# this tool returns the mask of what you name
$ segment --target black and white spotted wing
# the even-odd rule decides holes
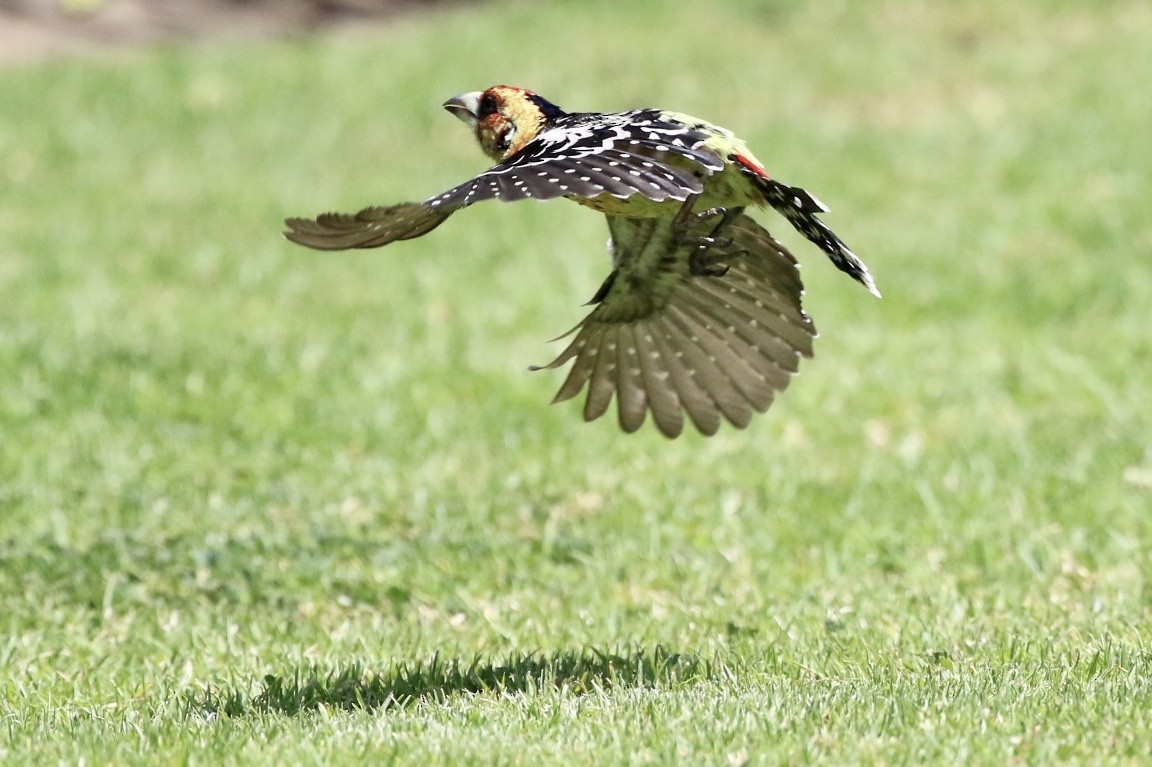
[[[417,237],[431,231],[459,209],[484,200],[552,199],[564,196],[590,198],[606,195],[622,199],[639,195],[655,201],[684,200],[703,191],[703,179],[724,167],[722,158],[702,145],[707,135],[661,119],[657,110],[643,110],[608,114],[581,113],[566,115],[555,126],[540,134],[515,155],[457,187],[422,202],[366,208],[355,214],[325,213],[315,219],[287,218],[285,237],[299,244],[321,250],[380,247],[390,242]]]
[[[590,421],[604,414],[615,396],[620,425],[628,433],[640,428],[649,410],[660,432],[671,438],[682,433],[685,413],[702,434],[715,434],[723,418],[743,429],[754,412],[767,410],[777,393],[786,389],[802,357],[811,357],[815,327],[800,305],[803,288],[793,256],[754,220],[742,215],[731,222],[708,252],[709,260],[729,268],[723,277],[691,274],[692,236],[707,236],[718,218],[700,217],[681,233],[670,220],[608,217],[614,244],[615,269],[595,297],[596,308],[572,331],[576,336],[547,368],[573,363],[554,401],[568,400],[587,388],[583,418]]]
[[[706,135],[660,119],[658,111],[643,110],[635,112],[568,115],[524,146],[523,150],[473,179],[427,201],[432,208],[460,208],[485,199],[512,201],[527,199],[545,200],[568,196],[591,198],[606,194],[622,199],[637,195],[656,201],[684,199],[703,190],[703,179],[724,167],[722,158],[703,145]]]

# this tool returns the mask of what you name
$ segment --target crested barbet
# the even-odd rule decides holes
[[[588,385],[584,416],[587,421],[602,416],[615,394],[620,425],[628,432],[638,429],[650,409],[659,431],[672,438],[681,433],[685,411],[698,430],[711,436],[723,417],[740,428],[748,424],[753,410],[764,412],[796,371],[800,355],[811,357],[815,327],[801,307],[802,286],[792,254],[743,212],[748,205],[771,206],[828,255],[836,266],[880,296],[865,264],[815,215],[828,209],[807,191],[772,179],[744,142],[728,130],[686,115],[652,108],[610,113],[568,113],[528,89],[502,85],[448,99],[443,106],[470,126],[482,150],[498,164],[470,180],[422,202],[367,208],[355,214],[325,213],[314,219],[287,218],[287,239],[322,251],[375,247],[429,233],[456,211],[478,201],[568,198],[606,214],[614,269],[591,301],[596,307],[574,330],[576,337],[548,368],[576,359],[554,402],[572,398]]]

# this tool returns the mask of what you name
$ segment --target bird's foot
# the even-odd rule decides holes
[[[713,207],[703,210],[693,212],[693,216],[702,222],[719,215],[724,217],[718,223],[716,228],[720,229],[724,227],[744,211],[744,207],[730,209],[722,207]]]
[[[695,195],[686,201],[676,216],[675,225],[680,231],[682,244],[695,247],[689,258],[690,274],[696,276],[723,277],[728,271],[729,267],[721,262],[742,254],[729,252],[733,244],[732,240],[721,235],[730,223],[743,213],[744,207],[730,208],[715,207],[700,211],[692,211]],[[694,234],[691,230],[696,223],[708,221],[718,216],[720,217],[709,233],[705,235]]]
[[[731,241],[719,241],[711,237],[700,237],[698,246],[689,257],[689,271],[692,276],[723,277],[728,273],[730,266],[726,263],[721,263],[743,255],[743,251],[732,252],[725,249],[731,245]],[[720,247],[720,252],[711,252],[712,247]]]
[[[700,211],[692,211],[692,205],[696,199],[696,195],[688,199],[681,208],[675,219],[676,226],[682,230],[689,229],[697,222],[705,222],[718,216],[720,217],[711,231],[709,237],[718,238],[728,226],[743,214],[746,206],[740,206],[731,208],[719,207],[713,207]]]

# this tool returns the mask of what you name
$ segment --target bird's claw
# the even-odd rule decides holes
[[[690,275],[696,276],[721,277],[728,273],[729,267],[719,262],[743,254],[728,252],[733,244],[732,239],[720,236],[728,225],[743,213],[744,207],[730,208],[714,207],[701,211],[693,211],[692,207],[697,197],[693,196],[686,201],[677,214],[674,224],[677,229],[681,231],[683,245],[695,247],[689,258]],[[707,221],[720,215],[720,218],[708,235],[695,235],[687,234],[695,222]],[[709,255],[715,249],[722,252],[717,255]]]
[[[745,255],[745,251],[729,252],[725,250],[733,244],[728,240],[720,240],[710,237],[702,237],[698,246],[689,257],[689,272],[693,276],[722,277],[726,275],[730,268],[728,264],[720,262]],[[709,253],[713,246],[719,246],[723,252],[714,254]]]
[[[713,207],[700,211],[696,211],[692,214],[699,220],[704,221],[719,215],[725,216],[717,225],[717,230],[725,227],[730,220],[735,218],[743,208],[738,210],[734,209],[732,213],[728,209],[721,207]]]

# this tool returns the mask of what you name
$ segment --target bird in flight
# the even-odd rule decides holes
[[[755,411],[764,412],[796,371],[800,355],[811,357],[815,327],[801,308],[802,287],[794,257],[744,211],[748,205],[771,206],[830,257],[834,265],[880,296],[866,265],[815,215],[828,210],[812,194],[772,179],[744,142],[726,129],[680,113],[649,109],[610,113],[568,113],[529,90],[500,85],[447,100],[444,107],[471,127],[481,149],[497,163],[471,180],[423,201],[366,208],[355,214],[325,213],[313,219],[287,218],[285,236],[295,243],[321,250],[370,248],[427,234],[457,211],[478,201],[568,198],[607,215],[613,270],[591,301],[596,308],[572,331],[576,336],[549,368],[575,361],[554,402],[574,397],[587,385],[584,418],[590,421],[604,414],[615,395],[620,426],[629,433],[639,428],[650,410],[658,429],[669,438],[681,434],[685,413],[699,431],[709,436],[718,430],[721,416],[742,429]]]

